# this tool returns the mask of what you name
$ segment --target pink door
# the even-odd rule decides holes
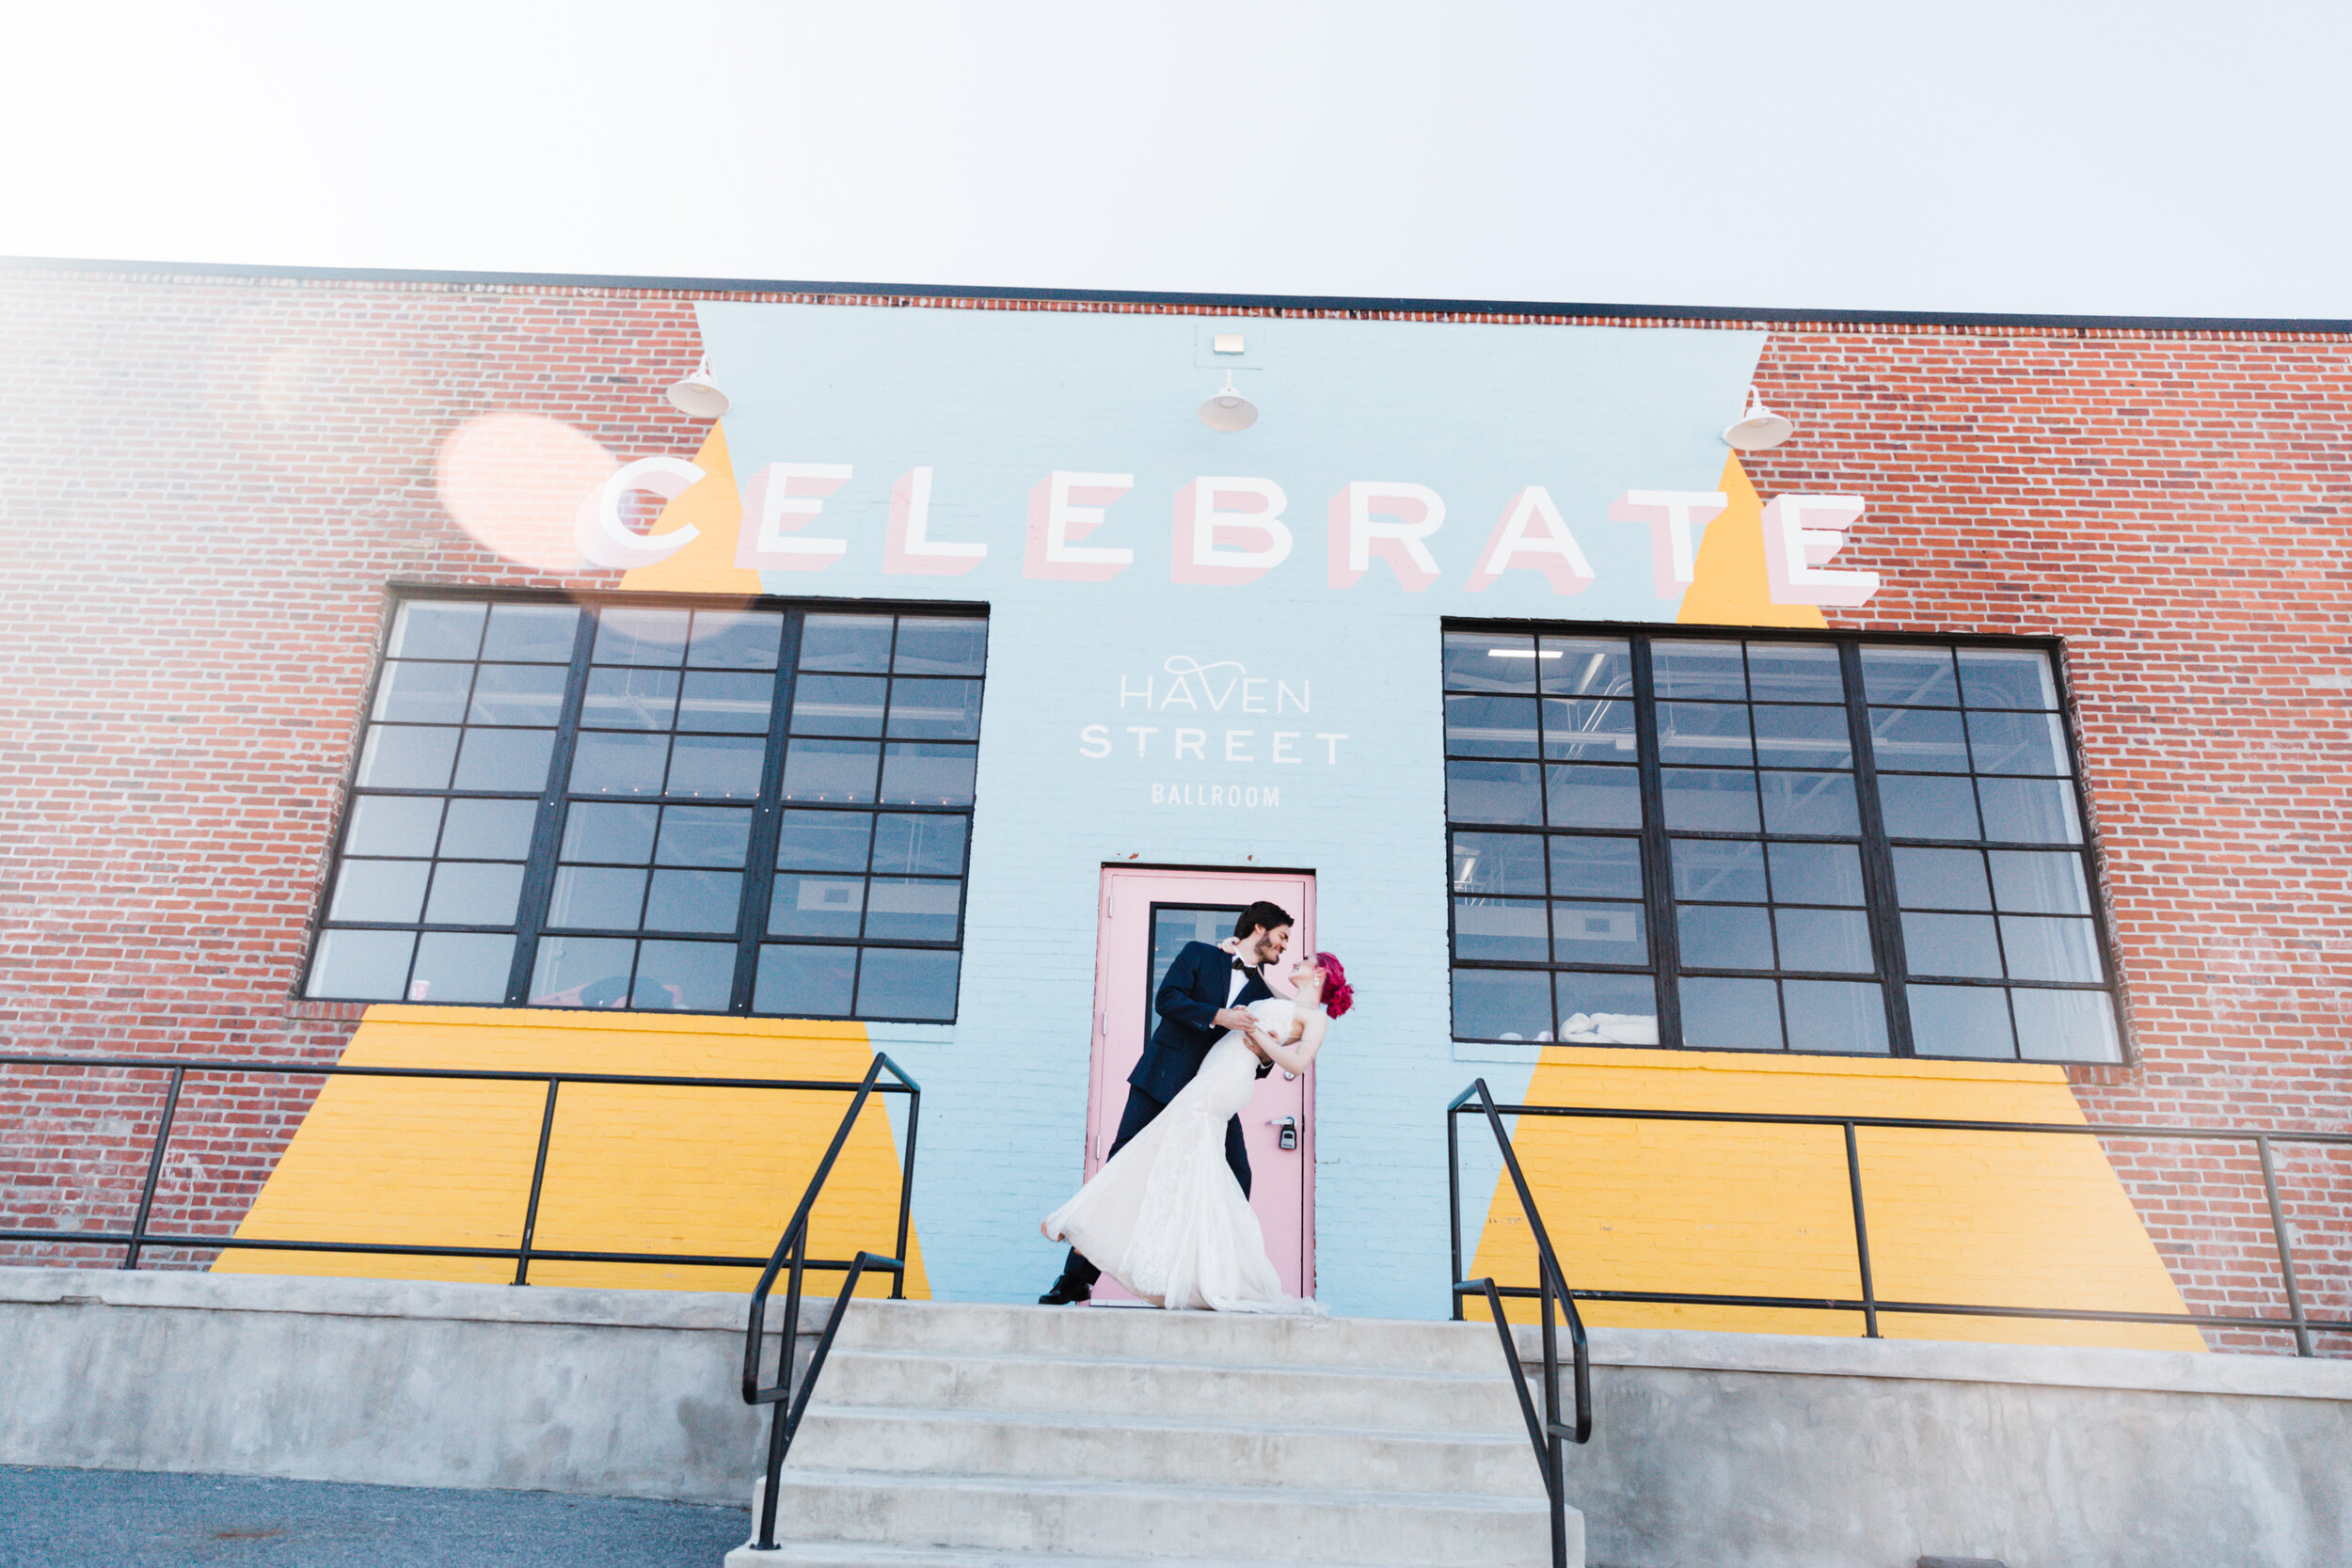
[[[1310,874],[1104,868],[1101,893],[1094,1038],[1085,1173],[1089,1178],[1102,1164],[1119,1127],[1128,1093],[1126,1079],[1158,1021],[1152,1005],[1159,981],[1187,941],[1219,942],[1232,935],[1235,918],[1248,902],[1268,899],[1295,914],[1295,922],[1286,957],[1266,974],[1277,994],[1289,994],[1288,969],[1297,954],[1313,951],[1313,879]],[[1253,1101],[1241,1116],[1252,1175],[1251,1202],[1287,1293],[1312,1294],[1312,1071],[1295,1080],[1279,1069],[1259,1081]],[[1106,1277],[1094,1291],[1097,1302],[1134,1300]]]

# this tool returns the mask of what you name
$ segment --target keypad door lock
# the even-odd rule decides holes
[[[1268,1125],[1278,1128],[1278,1146],[1281,1150],[1294,1151],[1299,1147],[1297,1120],[1295,1117],[1286,1116],[1278,1119],[1269,1118]]]

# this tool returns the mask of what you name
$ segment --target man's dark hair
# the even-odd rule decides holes
[[[1255,932],[1294,925],[1293,917],[1279,906],[1267,901],[1260,900],[1251,904],[1243,911],[1237,919],[1233,935],[1238,940],[1246,940]]]

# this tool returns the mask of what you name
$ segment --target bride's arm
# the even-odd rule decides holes
[[[1303,1018],[1301,1037],[1295,1043],[1281,1043],[1261,1035],[1259,1040],[1263,1052],[1274,1063],[1294,1073],[1303,1072],[1317,1053],[1330,1022],[1328,1016],[1318,1010]]]

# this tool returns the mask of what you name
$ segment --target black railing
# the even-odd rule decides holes
[[[0,1228],[0,1241],[123,1247],[122,1269],[137,1269],[143,1253],[153,1248],[290,1251],[513,1260],[516,1285],[526,1285],[534,1260],[773,1269],[771,1258],[544,1248],[533,1244],[539,1207],[560,1091],[568,1085],[853,1093],[852,1117],[873,1090],[910,1095],[908,1132],[897,1220],[899,1256],[905,1251],[919,1090],[891,1065],[897,1084],[875,1085],[876,1073],[887,1059],[879,1056],[863,1082],[363,1066],[215,1058],[0,1054],[0,1067],[157,1071],[167,1074],[162,1107],[132,1224],[128,1229]],[[546,1093],[530,1187],[516,1247],[489,1247],[396,1243],[250,1238],[154,1230],[150,1224],[185,1083],[190,1075],[365,1078],[545,1084]],[[795,1261],[799,1267],[856,1274],[856,1260],[809,1259]],[[848,1135],[847,1119],[819,1174],[819,1181]],[[804,1199],[800,1224],[804,1227],[808,1200]]]
[[[777,1550],[774,1535],[782,1468],[863,1272],[869,1266],[894,1275],[892,1299],[903,1299],[908,1227],[907,1194],[911,1193],[920,1101],[920,1089],[886,1054],[877,1053],[754,1291],[750,1301],[742,1378],[742,1397],[748,1405],[773,1404],[754,1549]],[[879,1086],[885,1092],[905,1092],[910,1100],[895,1257],[882,1257],[861,1249],[847,1266],[847,1275],[793,1396],[793,1372],[804,1267],[823,1267],[805,1259],[807,1230],[812,1211],[866,1100],[885,1068],[898,1083]],[[775,1382],[761,1383],[766,1307],[777,1275],[788,1265],[789,1271]]]
[[[1463,1294],[1478,1290],[1486,1296],[1502,1343],[1508,1371],[1544,1478],[1549,1506],[1551,1553],[1555,1568],[1566,1568],[1565,1441],[1587,1443],[1593,1431],[1588,1338],[1574,1299],[1565,1286],[1554,1249],[1486,1082],[1481,1078],[1449,1104],[1447,1119],[1453,1240],[1453,1316],[1461,1320]],[[1537,1247],[1538,1285],[1509,1288],[1508,1293],[1540,1298],[1544,1409],[1540,1417],[1529,1393],[1514,1337],[1503,1309],[1502,1293],[1491,1276],[1473,1281],[1463,1279],[1457,1117],[1467,1113],[1473,1098],[1492,1132]],[[1560,1363],[1554,1305],[1565,1311],[1571,1342],[1575,1418],[1572,1426],[1561,1422]]]
[[[1532,1201],[1498,1115],[1642,1121],[1671,1121],[1822,1127],[1841,1129],[1855,1239],[1859,1298],[1808,1297],[1664,1291],[1578,1290],[1559,1292],[1574,1301],[1742,1307],[1859,1312],[1868,1338],[1879,1338],[1881,1315],[1963,1316],[2175,1325],[2293,1333],[2298,1356],[2313,1356],[2312,1332],[2352,1333],[2352,1319],[2315,1318],[2307,1311],[2271,1153],[2274,1145],[2352,1146],[2352,1133],[2111,1124],[2090,1124],[1527,1105],[1493,1106],[1481,1080],[1448,1107],[1448,1132],[1453,1214],[1454,1314],[1462,1318],[1462,1296],[1472,1287],[1463,1282],[1459,1148],[1454,1124],[1476,1096],[1502,1143],[1507,1166],[1534,1222]],[[2040,1134],[2057,1136],[2251,1144],[2256,1151],[2287,1308],[2284,1317],[2127,1311],[1881,1299],[1875,1290],[1857,1149],[1857,1128]],[[1549,1284],[1488,1289],[1493,1296],[1533,1297],[1551,1291]],[[1539,1254],[1548,1260],[1553,1255],[1538,1226]]]

